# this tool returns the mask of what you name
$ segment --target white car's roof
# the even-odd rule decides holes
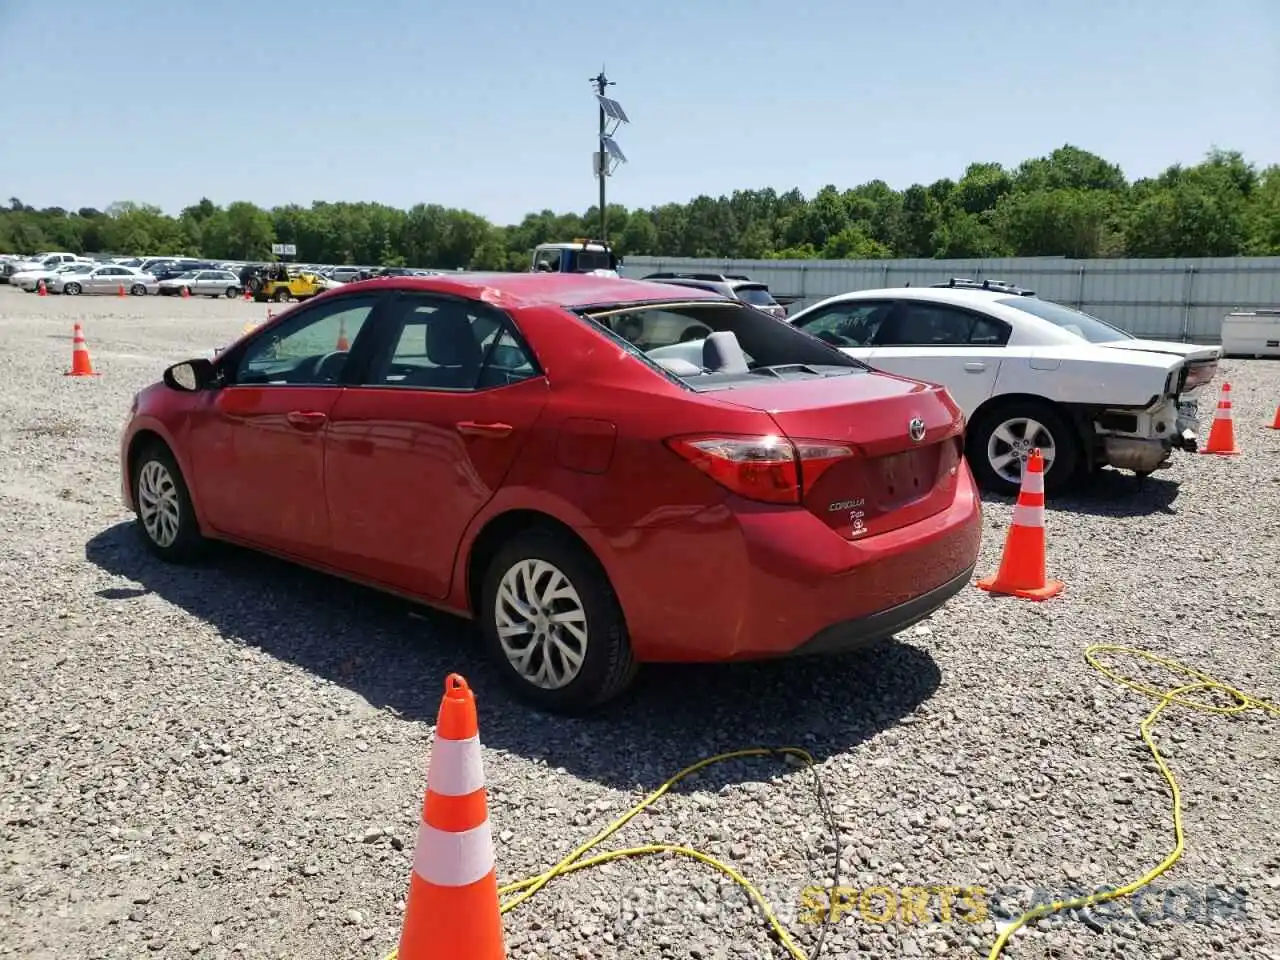
[[[903,287],[859,290],[830,297],[794,314],[789,320],[794,323],[819,308],[836,303],[887,299],[916,300],[953,305],[979,311],[1004,321],[1014,328],[1016,341],[1024,346],[1079,346],[1087,340],[1047,320],[999,301],[1022,298],[1018,295],[1004,291],[961,289],[946,287]]]
[[[984,310],[999,300],[1016,296],[1010,292],[951,288],[949,287],[903,287],[860,290],[834,296],[821,302],[825,304],[865,299],[916,299],[967,306]]]

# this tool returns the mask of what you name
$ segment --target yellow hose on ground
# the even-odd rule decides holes
[[[1155,868],[1121,887],[1072,900],[1044,904],[1024,913],[1001,931],[986,960],[997,960],[1016,931],[1052,913],[1088,907],[1131,895],[1167,871],[1183,854],[1184,844],[1180,788],[1151,737],[1151,725],[1170,704],[1213,714],[1235,714],[1254,709],[1280,718],[1280,706],[1252,697],[1206,674],[1144,650],[1109,644],[1094,644],[1084,650],[1087,663],[1110,680],[1160,701],[1140,724],[1140,733],[1171,790],[1175,847]],[[558,877],[614,860],[657,854],[669,854],[691,858],[713,868],[737,883],[761,910],[768,925],[792,960],[809,960],[756,887],[731,866],[706,853],[682,845],[652,844],[610,851],[580,860],[588,851],[605,841],[685,778],[709,766],[734,759],[770,756],[786,756],[810,768],[817,767],[811,754],[794,747],[774,748],[758,747],[717,754],[682,769],[610,825],[577,848],[544,873],[501,887],[499,896],[515,895],[500,904],[500,913],[505,915]],[[1195,682],[1165,691],[1127,678],[1100,663],[1097,654],[1124,654],[1155,664]],[[1190,693],[1216,691],[1235,701],[1227,707],[1185,698]],[[384,960],[397,960],[397,950],[393,950]]]
[[[1171,660],[1140,649],[1108,644],[1094,644],[1085,649],[1085,660],[1099,673],[1118,684],[1158,700],[1157,704],[1140,725],[1140,732],[1170,789],[1172,800],[1172,817],[1175,840],[1174,848],[1161,862],[1140,877],[1118,888],[1067,901],[1058,901],[1035,908],[1022,915],[1001,932],[988,955],[988,960],[997,960],[1009,940],[1018,929],[1052,913],[1083,908],[1129,896],[1152,882],[1168,870],[1182,855],[1184,848],[1181,796],[1180,788],[1151,736],[1151,726],[1167,706],[1176,705],[1197,711],[1218,714],[1234,714],[1254,709],[1280,718],[1280,707],[1246,694],[1208,675]],[[1196,681],[1170,690],[1163,690],[1129,679],[1104,666],[1096,657],[1101,653],[1123,654],[1161,666],[1173,673]],[[1231,706],[1223,706],[1187,699],[1185,695],[1196,692],[1218,691],[1235,701]]]

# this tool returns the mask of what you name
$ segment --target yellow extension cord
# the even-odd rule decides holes
[[[1157,866],[1136,880],[1118,888],[1067,901],[1044,904],[1026,912],[1001,931],[986,960],[997,960],[1015,931],[1053,913],[1087,907],[1129,896],[1161,876],[1182,856],[1184,845],[1180,787],[1158,750],[1149,730],[1166,706],[1176,705],[1197,711],[1219,714],[1237,714],[1254,708],[1280,718],[1279,706],[1246,694],[1203,673],[1143,650],[1118,645],[1094,644],[1083,653],[1088,664],[1110,680],[1160,701],[1140,724],[1140,733],[1171,790],[1175,847]],[[688,776],[711,765],[739,758],[783,755],[812,768],[816,766],[813,757],[802,749],[758,747],[723,753],[702,760],[679,771],[621,817],[542,874],[501,887],[499,896],[517,894],[499,905],[504,916],[558,877],[614,860],[656,854],[671,854],[691,858],[719,871],[741,886],[762,912],[768,924],[792,960],[808,960],[757,888],[730,865],[705,853],[682,845],[652,844],[611,851],[580,860],[589,850],[603,842]],[[1125,654],[1163,667],[1194,682],[1165,691],[1121,676],[1098,661],[1097,654]],[[1235,702],[1225,706],[1185,699],[1188,693],[1219,691]],[[397,950],[393,950],[384,960],[397,960]]]

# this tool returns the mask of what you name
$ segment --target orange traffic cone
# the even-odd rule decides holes
[[[1269,428],[1275,430],[1280,430],[1280,406],[1278,406],[1276,412],[1274,419]]]
[[[75,323],[73,333],[73,345],[72,368],[63,375],[81,377],[98,375],[93,369],[91,360],[80,323]]]
[[[125,288],[123,284],[119,284],[118,287],[118,294],[117,294],[119,298],[126,298],[126,293]]]
[[[995,576],[979,580],[976,585],[985,591],[1039,601],[1058,596],[1064,589],[1063,582],[1046,578],[1043,457],[1040,448],[1035,448],[1023,469],[1021,485],[1000,566]]]
[[[462,677],[453,673],[446,679],[428,771],[428,781],[397,958],[407,960],[503,960],[505,951],[493,846],[488,817],[475,702],[472,692]]]
[[[243,298],[245,302],[252,302],[253,297],[250,290],[247,286],[244,290],[244,294]]]
[[[39,296],[44,297],[48,296],[46,284],[45,280],[41,279],[38,283],[37,291]]]
[[[181,288],[181,297],[186,300],[190,296],[188,288],[185,286]]]
[[[1217,407],[1206,446],[1201,449],[1201,453],[1225,456],[1238,455],[1240,452],[1236,445],[1229,383],[1223,383]]]
[[[350,346],[345,331],[345,319],[340,318],[340,326],[335,349],[340,352],[349,352]]]

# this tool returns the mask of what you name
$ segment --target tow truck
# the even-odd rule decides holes
[[[577,273],[616,276],[621,262],[605,242],[586,238],[576,238],[569,242],[538,244],[534,250],[529,272]]]

